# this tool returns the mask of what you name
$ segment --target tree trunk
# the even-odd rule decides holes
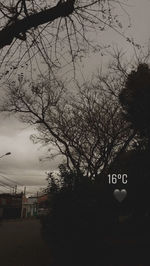
[[[25,40],[25,33],[32,28],[36,28],[40,25],[50,22],[52,22],[56,19],[61,17],[65,17],[73,13],[74,9],[74,1],[76,0],[68,0],[68,1],[61,3],[59,0],[59,3],[54,7],[42,11],[38,13],[32,14],[22,19],[14,21],[15,22],[12,21],[6,26],[0,32],[0,49],[1,49],[7,45],[11,44],[14,38],[19,38],[23,40]],[[24,37],[21,35],[24,34]]]

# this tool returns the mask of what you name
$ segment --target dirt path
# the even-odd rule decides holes
[[[50,252],[48,248],[42,238],[40,232],[40,220],[26,220],[24,221],[14,221],[4,222],[0,227],[0,265],[3,266],[51,266],[51,259]]]

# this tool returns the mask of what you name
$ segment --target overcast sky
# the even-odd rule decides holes
[[[44,156],[44,150],[40,148],[40,145],[36,145],[32,143],[29,136],[33,133],[33,129],[22,124],[17,121],[14,117],[8,118],[4,118],[4,116],[0,114],[0,155],[4,155],[7,151],[13,153],[9,156],[4,157],[0,159],[0,174],[14,180],[19,184],[27,185],[27,191],[36,191],[39,187],[47,184],[45,180],[46,176],[45,172],[49,170],[56,170],[59,162],[59,159],[53,161],[41,162],[40,163],[39,158]],[[149,13],[150,9],[150,0],[130,0],[126,8],[131,18],[132,28],[127,31],[126,33],[129,37],[133,37],[136,42],[142,45],[146,45],[150,37],[150,17]],[[116,33],[111,30],[107,30],[109,31],[101,33],[99,41],[103,40],[103,43],[109,43],[112,45],[117,45],[123,48],[128,52],[128,56],[132,55],[133,49],[123,38]],[[87,75],[96,69],[98,65],[103,63],[104,58],[91,55],[84,62],[83,66],[84,68],[83,72],[86,77]],[[6,181],[1,175],[0,180]]]

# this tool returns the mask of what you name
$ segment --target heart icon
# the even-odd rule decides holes
[[[120,202],[122,202],[125,198],[127,194],[127,191],[125,189],[119,190],[120,189],[115,189],[113,193],[114,197]]]

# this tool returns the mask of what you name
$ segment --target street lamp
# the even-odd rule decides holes
[[[5,157],[3,156],[11,155],[11,152],[9,152],[5,153],[5,154],[0,156],[0,158]]]

